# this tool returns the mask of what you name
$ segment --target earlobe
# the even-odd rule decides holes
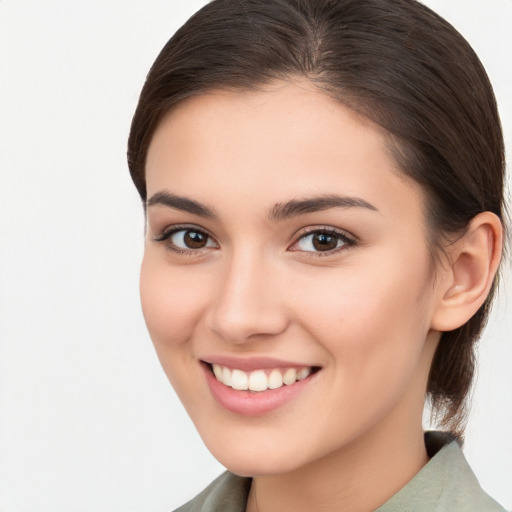
[[[494,214],[490,212],[482,212],[473,218],[466,233],[455,241],[447,250],[449,260],[448,267],[443,273],[441,295],[432,319],[432,329],[440,331],[451,331],[463,325],[473,316],[484,302],[489,293],[501,258],[503,238],[503,229],[500,219]]]

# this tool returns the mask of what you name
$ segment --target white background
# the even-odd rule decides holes
[[[223,469],[206,451],[161,371],[143,323],[138,296],[138,267],[142,252],[143,214],[125,162],[126,139],[132,114],[147,70],[166,40],[204,1],[152,1],[0,0],[0,223],[1,235],[0,300],[0,512],[166,512],[190,498]],[[512,281],[508,263],[503,292],[481,344],[479,378],[467,436],[466,453],[484,487],[508,508],[512,508]],[[509,152],[512,153],[512,0],[431,0],[426,3],[450,20],[471,42],[491,75],[500,106]]]

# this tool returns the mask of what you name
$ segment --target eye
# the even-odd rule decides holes
[[[320,230],[311,231],[301,236],[298,241],[289,249],[307,252],[314,252],[321,253],[336,252],[341,249],[355,245],[355,240],[349,237],[344,233],[333,230],[322,229]]]
[[[169,241],[174,245],[182,249],[201,249],[207,247],[215,247],[215,244],[208,235],[200,231],[188,229],[186,230],[182,229],[173,233],[169,238]]]
[[[180,253],[198,251],[202,249],[218,247],[215,241],[205,232],[195,228],[175,228],[164,232],[155,238],[155,241],[160,242],[165,242],[167,247],[171,250]]]

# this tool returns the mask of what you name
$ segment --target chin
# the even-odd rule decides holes
[[[238,475],[250,477],[286,473],[295,469],[303,464],[305,460],[299,460],[296,445],[287,447],[280,443],[272,442],[270,438],[261,439],[261,434],[235,436],[239,439],[221,437],[217,435],[209,436],[203,436],[203,440],[211,453],[220,463],[230,471]],[[280,449],[276,450],[277,445]]]
[[[272,475],[285,474],[293,471],[300,467],[301,463],[288,460],[286,463],[269,456],[260,454],[259,457],[249,456],[245,456],[241,454],[235,454],[232,456],[224,454],[222,456],[216,457],[219,462],[231,472],[241,476],[248,477],[268,476]]]

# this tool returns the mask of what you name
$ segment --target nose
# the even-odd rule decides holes
[[[272,262],[267,262],[251,253],[235,256],[225,265],[225,269],[218,277],[218,291],[206,316],[207,327],[213,331],[225,341],[236,344],[240,344],[263,337],[279,334],[285,330],[288,324],[288,319],[282,298],[282,281],[279,276],[279,269],[273,267]]]

